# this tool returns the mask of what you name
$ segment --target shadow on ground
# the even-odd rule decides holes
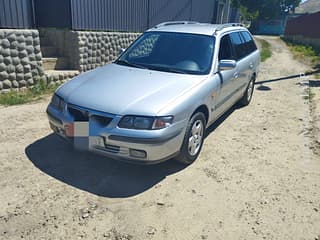
[[[30,145],[25,149],[26,155],[35,166],[45,173],[65,183],[77,188],[94,194],[100,196],[112,198],[124,198],[134,196],[143,192],[149,189],[170,175],[182,170],[187,166],[171,160],[155,165],[139,165],[131,164],[114,160],[87,152],[83,152],[75,151],[72,146],[59,137],[54,134],[51,134],[38,140]],[[206,133],[206,137],[222,124],[227,117],[240,107],[237,103],[208,128]]]
[[[320,80],[310,80],[309,83],[310,87],[320,87]]]
[[[235,111],[242,108],[240,104],[238,103],[234,105],[228,110],[219,118],[212,124],[208,127],[206,131],[205,138],[206,138],[213,132]]]
[[[307,76],[314,75],[312,74],[320,73],[320,70],[314,70],[316,71],[311,71],[303,73],[287,76],[277,78],[268,80],[258,81],[254,83],[257,85],[261,84],[262,85],[266,83],[276,82],[285,80],[292,79],[300,77],[303,78]]]
[[[124,198],[136,195],[149,189],[164,179],[169,175],[182,170],[185,166],[170,160],[160,164],[154,165],[137,165],[125,163],[110,159],[90,153],[76,151],[62,139],[55,135],[51,134],[39,140],[28,146],[25,150],[27,156],[34,165],[42,171],[51,176],[67,184],[80,189],[100,196],[114,198]]]

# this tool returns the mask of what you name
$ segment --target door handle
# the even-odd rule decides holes
[[[249,67],[251,70],[254,66],[254,64],[252,63],[251,64],[250,62]]]
[[[235,72],[233,75],[233,78],[237,79],[239,76],[239,72]]]

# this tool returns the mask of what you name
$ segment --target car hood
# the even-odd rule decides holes
[[[194,75],[171,73],[135,68],[123,66],[112,63],[80,75],[72,80],[64,84],[57,90],[57,94],[63,98],[66,102],[90,109],[121,115],[129,114],[148,115],[152,115],[156,116],[159,112],[177,98],[201,82],[206,77],[202,75]]]

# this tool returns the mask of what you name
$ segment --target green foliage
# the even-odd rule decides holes
[[[271,46],[270,46],[269,42],[266,41],[262,39],[257,39],[255,40],[259,43],[260,47],[260,51],[261,61],[263,62],[265,61],[272,56]]]
[[[262,20],[270,20],[278,18],[283,14],[285,14],[291,11],[294,11],[295,7],[299,5],[300,0],[258,0],[260,1],[254,0],[232,0],[233,6],[240,9],[240,13],[243,18],[247,20],[251,20],[252,21],[258,18]]]
[[[0,105],[10,106],[11,105],[17,105],[26,103],[38,100],[42,98],[46,95],[51,94],[55,91],[58,86],[57,84],[50,85],[50,86],[46,84],[44,80],[41,80],[31,88],[27,89],[23,91],[12,91],[5,93],[0,94]]]
[[[282,38],[286,43],[293,54],[294,58],[310,65],[315,68],[320,68],[320,49],[318,49],[312,46],[303,44],[296,43],[293,41],[287,40],[289,39]]]
[[[243,18],[250,21],[254,21],[259,15],[259,11],[249,11],[247,7],[241,5],[239,8],[240,14]]]

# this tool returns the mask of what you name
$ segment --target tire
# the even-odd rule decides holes
[[[201,112],[196,112],[191,118],[188,124],[183,142],[180,151],[179,155],[174,159],[178,161],[179,162],[185,164],[190,164],[194,162],[197,158],[200,153],[203,143],[205,135],[206,121],[205,115]]]
[[[253,94],[255,81],[255,77],[253,76],[248,84],[248,85],[245,92],[243,96],[239,101],[239,102],[241,105],[242,106],[246,106],[250,104]]]

